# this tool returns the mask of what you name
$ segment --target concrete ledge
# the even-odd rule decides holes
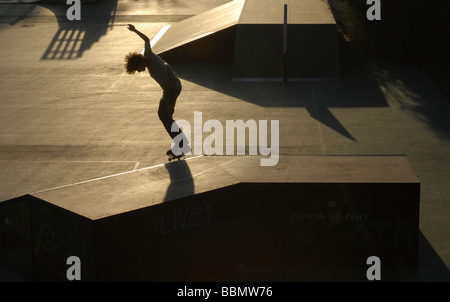
[[[28,195],[0,204],[2,261],[36,281],[65,280],[66,260],[68,256],[78,256],[81,260],[84,281],[184,281],[209,280],[218,275],[227,275],[230,280],[238,280],[242,274],[251,274],[263,268],[285,266],[294,267],[347,265],[364,266],[367,258],[374,255],[380,257],[385,265],[417,265],[420,184],[404,156],[324,156],[282,157],[276,167],[261,167],[257,156],[227,157],[213,156],[194,158],[83,182]]]

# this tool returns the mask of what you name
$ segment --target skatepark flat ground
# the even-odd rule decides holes
[[[109,1],[103,0],[96,4],[81,4],[81,21],[67,21],[65,14],[68,6],[61,4],[0,4],[0,197],[2,201],[43,190],[159,164],[167,162],[166,154],[171,142],[156,114],[162,89],[146,74],[127,75],[123,67],[125,54],[143,49],[143,42],[127,30],[126,24],[131,23],[151,37],[164,26],[228,2],[224,0],[133,1],[129,0]],[[172,66],[181,79],[183,88],[176,107],[174,119],[185,119],[193,124],[194,112],[202,112],[204,120],[279,120],[280,156],[341,155],[406,155],[421,184],[419,266],[399,275],[394,281],[450,281],[450,230],[449,225],[450,203],[450,103],[431,82],[412,65],[342,56],[342,80],[325,82],[258,83],[231,82],[230,66],[216,63],[177,63]],[[26,280],[3,266],[0,271],[0,281]],[[296,270],[279,272],[275,279],[283,281],[297,280]],[[58,38],[65,34],[72,42],[62,45]],[[320,272],[312,272],[315,279],[321,280]]]

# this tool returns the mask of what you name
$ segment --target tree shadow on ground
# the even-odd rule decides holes
[[[442,139],[446,140],[450,140],[450,102],[431,82],[416,69],[408,66],[400,65],[396,63],[386,63],[376,65],[376,75],[381,87],[385,90],[387,94],[400,104],[402,110],[411,112],[416,118],[427,126]]]

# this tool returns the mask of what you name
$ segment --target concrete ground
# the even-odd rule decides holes
[[[124,56],[129,52],[142,50],[143,42],[125,28],[128,22],[152,37],[162,27],[227,2],[227,0],[181,0],[161,1],[103,0],[97,4],[81,4],[81,21],[66,21],[67,5],[61,4],[0,4],[0,200],[6,200],[29,193],[166,162],[165,152],[171,144],[156,114],[161,93],[160,87],[145,74],[130,76],[123,69]],[[203,112],[203,120],[280,120],[280,155],[377,155],[406,154],[411,165],[421,182],[420,241],[419,266],[390,279],[394,281],[450,281],[450,230],[449,226],[450,200],[450,103],[415,67],[393,62],[381,62],[344,56],[342,63],[342,80],[338,82],[306,83],[231,83],[231,66],[215,64],[176,64],[172,66],[182,80],[183,89],[176,107],[175,119],[187,119],[193,124],[194,111]],[[2,266],[0,270],[0,281],[27,280]],[[279,274],[290,280],[297,280],[295,270]],[[71,42],[60,42],[63,35]],[[320,273],[314,274],[315,279],[321,280]]]

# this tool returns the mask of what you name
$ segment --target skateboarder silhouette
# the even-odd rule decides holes
[[[163,95],[160,101],[158,112],[158,115],[161,121],[172,140],[177,136],[182,133],[181,129],[177,132],[172,132],[171,128],[174,122],[173,117],[175,105],[182,88],[181,82],[172,69],[170,65],[152,51],[149,38],[144,34],[136,29],[134,25],[128,23],[128,29],[136,34],[145,41],[144,55],[136,52],[128,54],[125,58],[126,63],[125,68],[128,74],[134,74],[136,71],[141,72],[147,68],[151,76],[161,87],[163,91]],[[183,138],[180,142],[179,146],[175,146],[166,153],[169,157],[169,160],[176,158],[180,158],[190,151],[189,147],[187,145],[183,147],[183,141],[187,141],[186,137],[183,134]]]

